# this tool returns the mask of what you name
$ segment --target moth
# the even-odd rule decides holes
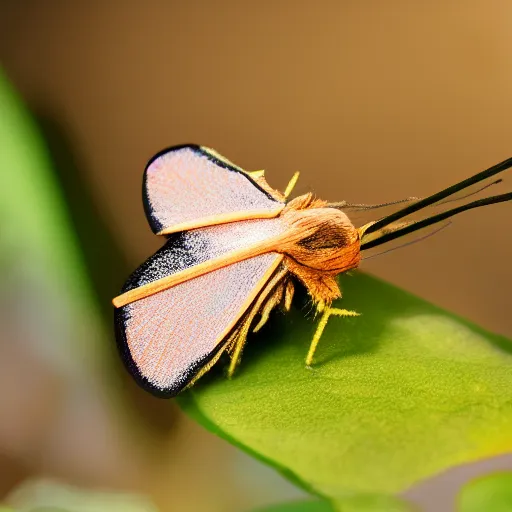
[[[512,193],[480,198],[455,206],[460,201],[479,194],[501,181],[496,176],[512,166],[512,158],[431,196],[422,199],[414,198],[377,205],[350,205],[345,202],[329,203],[309,193],[288,199],[299,176],[296,172],[283,194],[269,186],[262,171],[246,172],[211,149],[191,144],[172,147],[160,152],[149,161],[143,176],[143,199],[146,216],[153,232],[166,238],[165,244],[130,276],[118,296],[113,299],[117,343],[127,368],[140,385],[157,396],[172,397],[193,384],[215,364],[223,353],[230,354],[228,376],[232,376],[239,362],[249,331],[258,331],[264,325],[273,309],[280,304],[286,312],[290,309],[297,281],[303,284],[321,316],[306,357],[306,365],[311,365],[319,340],[330,316],[354,316],[359,313],[330,306],[341,294],[335,277],[359,266],[363,252],[435,225],[443,225],[453,216],[464,211],[512,199]],[[376,219],[358,225],[354,218],[369,211]],[[394,211],[383,215],[391,207]]]

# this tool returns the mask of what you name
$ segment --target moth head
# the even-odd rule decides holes
[[[315,207],[302,210],[289,210],[284,213],[283,218],[290,227],[289,236],[281,249],[299,263],[315,270],[324,271],[334,274],[338,274],[357,267],[360,261],[360,238],[359,233],[345,214],[337,209],[325,207]]]

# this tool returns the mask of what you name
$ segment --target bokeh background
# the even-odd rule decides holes
[[[8,78],[28,107],[43,138],[42,149],[57,187],[52,201],[41,202],[42,209],[57,209],[70,234],[66,242],[73,272],[50,256],[49,266],[20,265],[29,252],[38,258],[38,238],[16,230],[16,217],[3,218],[13,241],[24,248],[2,268],[2,334],[0,350],[0,499],[22,500],[19,486],[28,480],[44,478],[80,489],[141,494],[141,510],[152,510],[149,500],[162,511],[240,511],[301,494],[278,476],[183,417],[171,401],[157,400],[139,390],[124,373],[114,350],[110,301],[131,271],[161,244],[146,224],[140,197],[141,177],[147,159],[163,147],[190,141],[212,147],[249,171],[264,168],[271,186],[283,188],[294,171],[302,171],[297,193],[313,190],[321,198],[371,204],[432,193],[512,155],[509,119],[512,112],[512,4],[506,0],[412,1],[217,2],[112,2],[0,1],[0,61]],[[462,215],[450,228],[427,240],[368,261],[364,269],[501,334],[512,336],[511,306],[512,272],[511,206],[507,204]],[[430,488],[416,499],[431,507],[436,495]],[[438,496],[446,491],[446,477],[437,483]],[[4,178],[13,169],[1,168]]]

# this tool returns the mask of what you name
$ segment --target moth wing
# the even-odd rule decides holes
[[[284,199],[280,193],[270,188],[266,183],[262,175],[252,176],[212,150],[195,145],[184,145],[170,148],[158,153],[148,164],[144,172],[143,197],[146,215],[153,232],[157,234],[167,234],[184,230],[236,220],[251,218],[267,218],[277,216],[284,206]]]
[[[225,346],[226,339],[257,297],[282,260],[282,256],[276,253],[269,253],[239,262],[201,276],[117,309],[115,314],[118,343],[129,371],[143,387],[160,396],[173,396],[180,392],[204,366],[208,364]]]
[[[224,342],[259,294],[282,260],[282,256],[276,253],[268,253],[229,265],[116,309],[115,318],[117,342],[128,370],[142,386],[155,394],[163,396],[173,396],[183,389],[205,365],[212,361],[225,346]],[[176,274],[186,269],[223,254],[258,242],[281,232],[286,228],[279,218],[237,222],[193,230],[172,235],[164,246],[135,271],[124,286],[123,292],[133,289],[171,274]]]

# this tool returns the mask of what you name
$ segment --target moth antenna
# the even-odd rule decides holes
[[[413,201],[421,199],[417,197],[410,197],[404,199],[372,205],[364,204],[356,204],[348,203],[345,201],[330,203],[325,206],[338,209],[353,208],[363,210],[371,210],[394,205],[398,204]]]
[[[371,210],[395,205],[408,202],[421,200],[422,198],[412,196],[410,197],[399,200],[372,205],[366,204],[348,203],[345,201],[336,202],[327,204],[326,207],[329,207],[339,209],[355,208],[359,210]],[[438,203],[439,205],[462,200],[477,194],[490,187],[504,182],[502,178],[499,179],[480,188],[468,194],[455,198],[445,200]]]
[[[377,246],[408,234],[445,220],[453,216],[468,210],[498,203],[512,200],[512,193],[508,193],[477,200],[467,204],[432,216],[419,221],[409,223],[404,227],[386,233],[379,237],[365,242],[365,237],[375,231],[373,228],[378,222],[364,226],[360,229],[362,243],[361,250],[366,250]]]
[[[467,199],[469,197],[476,195],[490,187],[501,183],[503,182],[503,178],[501,178],[497,180],[482,187],[481,187],[473,192],[470,193],[460,197],[456,198],[447,199],[443,201],[441,201],[437,204],[447,204],[447,203],[459,201],[463,199]]]
[[[512,167],[512,158],[510,158],[492,167],[443,190],[426,198],[420,200],[374,223],[366,228],[365,233],[368,234],[378,231],[384,227],[426,207],[454,194],[459,191],[502,172]]]
[[[440,232],[452,224],[452,221],[446,221],[448,222],[426,235],[416,238],[410,241],[396,247],[391,248],[378,253],[367,256],[363,256],[362,260],[366,261],[375,257],[383,255],[405,247],[413,245],[419,242],[427,239],[436,234]]]

